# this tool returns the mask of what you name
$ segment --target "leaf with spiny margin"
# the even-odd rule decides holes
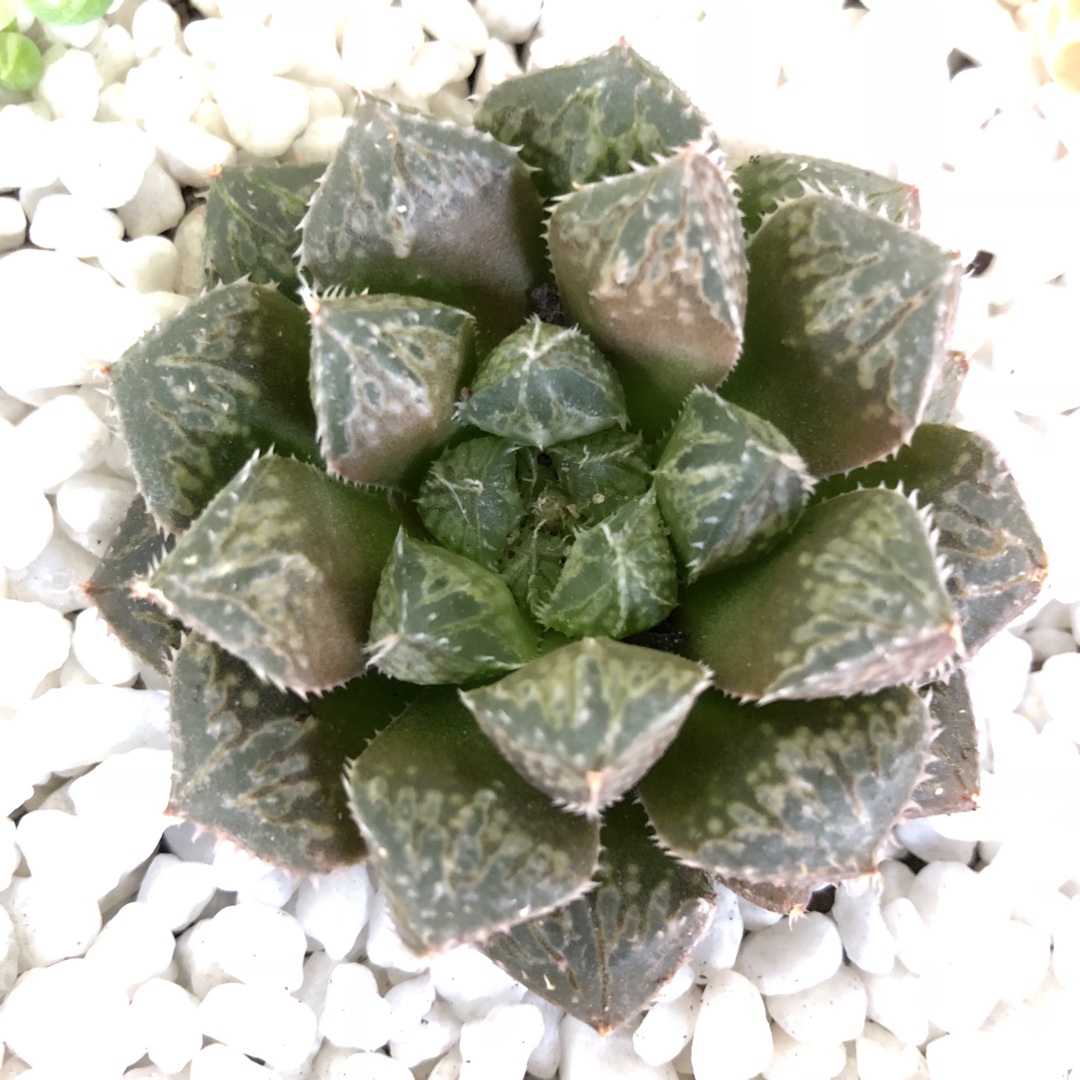
[[[310,703],[261,681],[244,662],[198,635],[190,634],[180,649],[172,673],[170,720],[173,761],[173,780],[169,811],[227,838],[292,874],[320,874],[363,859],[367,850],[351,816],[341,774],[343,761],[362,752],[370,739],[406,707],[416,689],[372,673]]]
[[[700,386],[690,394],[662,452],[654,476],[657,499],[673,545],[691,581],[704,574],[758,555],[792,525],[805,506],[811,483],[802,460],[786,438],[773,425],[721,399],[716,393]]]
[[[547,278],[542,241],[542,207],[525,165],[514,152],[487,134],[436,119],[366,95],[355,111],[353,122],[330,163],[303,222],[302,262],[320,289],[332,287],[416,295],[468,310],[476,316],[484,345],[491,345],[518,327],[527,315],[529,291]]]
[[[575,900],[590,888],[599,853],[599,824],[558,810],[546,796],[527,783],[498,753],[450,688],[427,689],[346,768],[346,783],[351,807],[404,944],[421,956],[458,944],[477,942],[496,932]]]
[[[677,568],[657,504],[655,491],[650,489],[646,494],[623,505],[616,513],[577,533],[557,583],[542,613],[541,622],[573,638],[591,635],[619,638],[642,631],[664,620],[676,606],[678,589]]]
[[[520,666],[536,655],[537,634],[519,610],[506,583],[498,575],[467,558],[434,545],[407,537],[403,529],[398,535],[379,585],[371,624],[370,663],[387,674],[403,681],[424,684],[465,683],[497,675]]]
[[[170,533],[182,532],[256,450],[272,449],[313,462],[321,461],[314,436],[315,420],[308,389],[309,335],[306,314],[271,286],[237,282],[208,292],[140,339],[110,371],[112,391],[122,435],[129,448],[137,486],[157,524]]]
[[[1048,571],[1048,557],[1025,507],[1020,491],[1002,456],[984,436],[948,425],[924,424],[917,429],[910,445],[902,448],[894,458],[830,480],[819,487],[822,497],[857,486],[884,483],[914,490],[919,505],[928,509],[931,523],[939,533],[937,548],[948,566],[946,585],[960,618],[964,646],[969,658],[1032,604],[1038,596]]]
[[[418,509],[423,524],[441,546],[473,560],[488,569],[495,569],[508,552],[512,534],[523,523],[524,507],[517,485],[515,447],[505,439],[485,435],[462,442],[445,450],[432,465],[420,486]]]
[[[495,683],[464,693],[461,699],[503,755],[525,778],[560,804],[594,819],[638,781],[670,744],[697,697],[709,684],[709,673],[700,665],[673,655],[592,636],[549,652]]]
[[[790,439],[816,478],[847,471],[888,455],[911,438],[946,358],[946,342],[955,314],[961,275],[957,258],[918,234],[827,194],[786,202],[763,224],[748,247],[750,278],[743,356],[721,391],[726,399],[772,422]]]
[[[748,237],[757,231],[763,219],[775,211],[780,203],[807,194],[807,188],[819,190],[854,201],[906,228],[917,229],[920,221],[919,191],[913,186],[852,165],[804,155],[769,153],[754,156],[734,170],[734,178],[739,191],[739,202],[743,217],[743,227]]]
[[[149,579],[145,592],[192,628],[247,662],[259,677],[302,694],[325,691],[363,673],[366,660],[364,648],[380,573],[390,552],[400,522],[387,492],[361,489],[332,479],[310,465],[268,454],[249,462],[211,502]]]
[[[785,538],[758,560],[704,577],[682,590],[678,627],[688,635],[679,651],[712,667],[717,687],[746,699],[814,698],[868,694],[900,682],[925,682],[939,666],[954,658],[961,640],[958,617],[943,583],[924,520],[907,498],[895,491],[876,488],[848,493],[809,508]]]
[[[207,196],[204,258],[206,285],[211,287],[218,282],[230,283],[246,276],[254,283],[276,283],[284,295],[295,301],[298,297],[300,283],[294,260],[298,243],[297,231],[326,166],[324,162],[312,164],[239,165],[225,168],[213,183]]]
[[[665,74],[622,42],[596,56],[509,80],[489,90],[476,111],[474,124],[509,146],[520,147],[521,159],[537,169],[532,178],[544,198],[568,192],[580,185],[630,171],[632,162],[650,165],[654,157],[703,136],[709,123]]]
[[[731,371],[742,346],[747,293],[747,269],[739,211],[722,154],[710,140],[691,144],[653,167],[582,188],[559,201],[549,219],[547,236],[550,257],[564,307],[613,361],[624,385],[631,422],[651,435],[661,431],[674,417],[687,394],[697,384],[715,386]]]
[[[892,687],[872,695],[804,701],[782,701],[758,707],[742,705],[712,690],[701,696],[669,750],[639,784],[638,791],[661,844],[679,859],[717,874],[756,885],[767,882],[785,889],[802,890],[874,871],[883,846],[921,774],[932,733],[926,701],[908,687]]]
[[[538,620],[558,582],[572,542],[569,533],[557,530],[534,517],[530,519],[512,536],[510,548],[498,571],[518,603]]]
[[[320,445],[330,473],[356,483],[409,486],[417,481],[435,453],[455,431],[454,414],[458,394],[472,373],[474,361],[474,318],[464,311],[416,297],[384,294],[314,298],[309,305],[311,320],[311,394],[317,418]]]
[[[649,841],[646,816],[637,801],[627,798],[606,812],[601,832],[602,847],[597,888],[565,907],[523,923],[482,943],[481,951],[541,997],[605,1035],[624,1024],[648,1006],[681,965],[708,929],[716,902],[710,875],[678,864]]]
[[[733,892],[757,906],[784,916],[799,915],[804,913],[816,888],[831,884],[831,881],[822,881],[816,885],[799,885],[791,887],[767,881],[751,882],[732,876],[718,876],[717,880]]]
[[[544,323],[534,316],[527,324],[507,337],[480,363],[468,397],[458,408],[457,419],[490,433],[541,448],[617,426],[625,428],[627,421],[623,389],[612,365],[589,339],[576,328],[567,328]]]
[[[948,423],[952,417],[967,375],[970,369],[970,360],[965,352],[958,350],[949,350],[937,381],[932,389],[923,414],[921,423]]]
[[[906,816],[913,817],[964,812],[975,809],[980,788],[980,773],[977,731],[970,698],[962,669],[957,669],[949,680],[933,683],[927,689],[931,690],[930,716],[938,731],[929,749],[929,758],[924,767],[925,777],[916,787],[912,796],[914,806],[908,805]]]
[[[551,446],[548,450],[561,485],[583,523],[593,524],[615,512],[628,501],[644,494],[651,484],[651,469],[643,438],[639,432],[626,432],[611,428],[597,434]]]
[[[136,495],[104,555],[83,590],[97,607],[110,628],[128,649],[159,673],[166,675],[171,654],[179,647],[182,627],[178,621],[169,617],[151,600],[132,596],[131,587],[136,577],[147,573],[173,546],[173,540],[162,535],[148,514],[143,497]]]

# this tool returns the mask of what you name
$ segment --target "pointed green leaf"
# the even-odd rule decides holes
[[[216,497],[150,577],[148,593],[189,626],[247,662],[261,678],[302,693],[327,690],[361,674],[365,665],[364,648],[378,581],[399,523],[386,492],[362,490],[331,479],[306,463],[269,455],[250,461]]]
[[[166,674],[170,656],[180,645],[181,623],[167,616],[152,600],[132,596],[131,587],[136,577],[146,574],[173,546],[173,539],[162,536],[147,512],[145,501],[137,495],[88,583],[83,587],[86,594],[96,605],[111,629],[128,649],[161,674]]]
[[[462,700],[507,760],[533,784],[570,809],[594,818],[629,789],[665,751],[697,697],[709,683],[708,672],[698,664],[661,652],[599,638],[587,638],[552,651],[497,682],[462,694]]]
[[[534,319],[502,341],[480,364],[467,399],[459,407],[458,420],[520,443],[541,448],[617,426],[625,427],[627,421],[623,391],[612,365],[589,339],[576,328],[563,328]]]
[[[931,684],[930,714],[937,733],[929,749],[929,759],[925,765],[925,777],[914,790],[913,797],[918,813],[909,807],[907,816],[919,816],[957,813],[975,809],[980,788],[980,773],[977,730],[963,670],[956,670],[949,680]]]
[[[923,682],[938,667],[956,655],[960,634],[956,613],[944,586],[923,519],[904,495],[885,489],[854,491],[811,507],[778,545],[756,561],[699,579],[684,590],[678,626],[689,635],[681,651],[713,668],[717,687],[749,699],[812,698],[868,694],[900,682]]]
[[[812,895],[816,889],[832,882],[823,880],[818,885],[803,885],[789,886],[768,881],[751,882],[732,876],[723,876],[716,879],[739,896],[764,909],[786,916],[799,915],[804,913]]]
[[[459,392],[473,369],[474,319],[466,312],[415,297],[393,295],[322,297],[311,302],[311,393],[317,415],[320,447],[331,473],[353,482],[389,485],[408,484],[419,477],[435,452],[454,432],[453,415]]]
[[[785,203],[764,223],[749,246],[750,282],[744,355],[721,389],[725,398],[772,422],[791,440],[815,477],[846,471],[885,456],[910,439],[945,361],[945,346],[959,296],[960,268],[955,257],[917,234],[832,196],[816,195]]]
[[[440,545],[468,558],[489,569],[494,569],[509,551],[512,533],[523,523],[524,507],[517,485],[515,447],[507,440],[492,436],[481,436],[458,444],[448,449],[434,462],[421,484],[418,502],[419,513],[424,525]]]
[[[509,588],[497,574],[462,556],[433,545],[407,537],[402,530],[397,538],[379,585],[371,627],[371,663],[390,676],[404,681],[424,684],[461,683],[490,677],[518,667],[536,655],[536,633],[517,607]]]
[[[546,278],[541,235],[542,207],[526,168],[513,151],[486,134],[365,96],[315,195],[303,226],[302,260],[319,289],[334,287],[421,296],[473,312],[486,341],[493,343],[518,327],[526,316],[529,291]]]
[[[239,165],[224,169],[210,188],[206,202],[206,226],[204,256],[207,284],[210,288],[219,281],[229,283],[247,276],[253,283],[276,283],[285,296],[297,300],[299,281],[294,259],[299,243],[298,229],[326,165],[317,164]]]
[[[128,446],[139,490],[158,524],[171,533],[184,530],[256,449],[277,451],[315,462],[320,460],[314,437],[315,420],[308,391],[309,339],[306,314],[270,286],[236,282],[203,295],[149,333],[128,350],[109,374],[121,431]]]
[[[874,871],[882,847],[921,773],[932,730],[927,704],[907,687],[894,687],[870,696],[812,701],[783,701],[760,707],[741,705],[716,692],[707,692],[698,701],[669,750],[639,785],[639,792],[660,842],[679,859],[724,876],[756,884],[768,882],[786,889],[814,889],[823,881],[834,881]]]
[[[946,424],[951,420],[963,386],[964,381],[970,369],[970,360],[965,352],[957,350],[949,350],[946,354],[945,362],[932,390],[923,414],[922,422]]]
[[[655,492],[651,489],[646,494],[627,503],[610,516],[577,534],[557,583],[544,610],[541,622],[571,637],[593,635],[617,638],[645,630],[666,618],[676,606],[678,587],[676,565],[656,502]]]
[[[570,191],[580,185],[630,171],[632,161],[650,166],[654,156],[703,136],[708,121],[666,76],[622,41],[601,54],[570,64],[531,73],[491,88],[479,105],[474,120],[477,128],[487,131],[509,146],[519,147],[522,159],[539,170],[533,177],[538,189],[545,197]]]
[[[778,205],[811,192],[820,191],[847,198],[907,228],[918,229],[920,216],[919,195],[915,187],[851,165],[804,155],[772,153],[754,156],[735,170],[734,177],[738,187],[744,227],[748,236],[757,231],[763,219],[776,210]]]
[[[479,941],[494,932],[573,901],[589,887],[597,864],[599,825],[556,809],[547,797],[524,781],[501,757],[450,688],[426,691],[348,767],[346,782],[352,809],[405,944],[421,956],[458,943]]]
[[[511,543],[506,556],[499,568],[500,574],[518,603],[532,614],[533,618],[539,621],[557,584],[565,564],[571,541],[568,533],[552,527],[539,518],[533,516],[511,536]]]
[[[651,470],[642,435],[637,432],[626,432],[611,428],[597,434],[551,446],[548,451],[562,487],[570,499],[579,519],[586,524],[593,524],[613,513],[627,502],[645,494],[651,484]]]
[[[406,708],[412,688],[372,673],[312,703],[260,681],[244,662],[195,634],[187,636],[173,667],[170,717],[174,767],[170,811],[230,839],[264,859],[295,874],[326,873],[335,867],[359,861],[367,852],[350,812],[341,777],[344,760],[361,752],[377,731]]]
[[[722,156],[710,141],[691,144],[662,163],[626,176],[590,185],[558,202],[548,222],[548,246],[561,298],[567,311],[611,358],[623,380],[631,422],[648,432],[657,432],[673,419],[687,393],[697,384],[715,386],[729,373],[742,347],[747,284],[746,265],[739,212]]]
[[[789,442],[773,425],[721,399],[717,394],[703,387],[692,391],[662,452],[655,474],[657,499],[673,545],[690,579],[757,555],[793,524],[805,505],[811,484],[803,462]]]
[[[645,1008],[687,959],[692,949],[708,928],[715,902],[712,881],[707,874],[678,864],[650,842],[645,814],[637,802],[628,798],[606,812],[601,835],[602,848],[597,888],[563,908],[521,924],[484,942],[482,951],[532,991],[605,1034],[626,1023]]]

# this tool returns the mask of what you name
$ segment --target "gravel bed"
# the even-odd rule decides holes
[[[615,0],[248,0],[124,0],[89,27],[45,31],[20,9],[19,24],[46,52],[47,75],[32,96],[0,92],[0,561],[0,912],[0,1079],[170,1080],[551,1080],[832,1080],[1062,1079],[1080,1073],[1080,516],[1072,475],[1080,455],[1080,347],[1074,327],[1080,264],[1080,101],[1049,80],[1040,29],[1050,4],[976,0],[744,0],[626,4]],[[457,949],[424,966],[404,949],[364,866],[300,882],[165,815],[170,779],[166,684],[117,643],[80,591],[135,490],[126,454],[109,415],[102,370],[156,321],[180,309],[201,289],[202,192],[220,167],[237,162],[327,160],[343,134],[358,89],[373,90],[468,123],[475,94],[529,66],[545,67],[607,47],[621,37],[673,75],[718,125],[733,161],[766,146],[848,160],[919,185],[925,234],[958,253],[969,269],[953,343],[973,358],[955,422],[990,435],[1008,459],[1051,557],[1051,577],[1041,601],[967,665],[979,730],[984,792],[976,812],[904,823],[878,877],[819,892],[809,914],[791,924],[720,889],[713,929],[643,1019],[605,1038],[541,1000],[471,949]]]

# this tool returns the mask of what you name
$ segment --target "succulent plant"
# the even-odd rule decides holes
[[[946,350],[961,278],[956,259],[918,233],[915,189],[845,164],[766,154],[730,171],[716,133],[664,75],[625,47],[492,89],[468,130],[368,96],[325,174],[287,166],[228,169],[209,192],[208,291],[133,347],[112,370],[112,392],[141,493],[92,586],[112,622],[149,662],[172,669],[173,809],[299,874],[368,858],[406,943],[420,954],[471,941],[534,989],[604,1031],[642,1010],[707,929],[718,881],[776,910],[799,912],[818,886],[873,871],[892,827],[902,816],[969,808],[977,785],[971,713],[959,665],[1035,598],[1047,559],[1003,460],[982,437],[946,424],[967,362]]]

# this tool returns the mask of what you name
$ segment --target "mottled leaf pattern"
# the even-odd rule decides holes
[[[868,694],[899,682],[919,682],[955,656],[960,642],[959,625],[920,515],[903,495],[887,489],[856,490],[808,509],[786,538],[757,561],[702,578],[684,590],[678,625],[689,635],[683,647],[685,654],[713,668],[717,687],[750,699],[811,698]]]
[[[391,295],[345,296],[311,300],[311,393],[317,415],[320,447],[331,473],[357,483],[400,485],[418,478],[434,454],[454,431],[453,414],[458,394],[473,369],[474,319],[466,312],[414,297]]]
[[[463,683],[496,675],[520,666],[535,655],[537,635],[517,607],[509,588],[497,574],[462,556],[434,545],[409,538],[401,531],[380,581],[371,627],[370,662],[391,677],[422,684]]]
[[[960,266],[955,257],[919,235],[832,196],[820,194],[785,203],[762,225],[749,246],[750,284],[746,315],[746,345],[738,366],[722,387],[723,397],[774,423],[793,444],[815,477],[851,470],[893,452],[911,437],[945,361],[947,336],[953,322],[960,284]]]
[[[930,747],[930,757],[925,766],[926,777],[917,785],[912,795],[917,811],[909,807],[907,817],[957,813],[976,809],[980,785],[980,773],[977,729],[963,670],[956,670],[949,680],[931,684],[930,714],[937,733]]]
[[[893,687],[870,696],[812,701],[786,701],[758,707],[743,705],[711,690],[699,699],[672,746],[639,785],[639,792],[660,843],[679,859],[723,876],[755,883],[768,882],[786,889],[814,889],[822,883],[873,872],[881,849],[921,772],[932,731],[927,704],[907,687]]]
[[[458,419],[488,432],[541,448],[616,426],[625,427],[627,421],[623,391],[612,365],[589,339],[577,329],[554,326],[535,318],[505,339],[480,364],[468,398],[458,408]]]
[[[308,391],[309,333],[304,312],[271,287],[238,282],[208,293],[191,302],[183,311],[151,331],[127,351],[110,373],[120,428],[127,443],[138,486],[155,521],[168,532],[182,532],[255,450],[275,450],[311,461],[319,460],[314,434],[315,421]]]
[[[453,689],[427,690],[346,769],[350,804],[404,943],[421,956],[463,942],[481,941],[490,934],[573,901],[589,888],[598,860],[599,824],[561,811],[506,763],[460,702]]]
[[[611,516],[577,534],[556,585],[542,613],[542,623],[574,638],[588,634],[618,638],[642,631],[662,621],[675,608],[678,587],[676,565],[657,505],[655,492],[651,490],[644,495],[625,504]]]
[[[786,438],[766,421],[726,402],[705,387],[692,391],[663,450],[655,472],[655,485],[659,507],[671,534],[672,543],[691,582],[700,575],[747,559],[765,550],[776,537],[792,525],[805,505],[811,484],[802,461]]]
[[[932,390],[922,417],[922,423],[947,423],[951,420],[963,386],[964,381],[970,369],[970,361],[966,353],[956,350],[948,350],[942,369]]]
[[[710,875],[678,864],[649,841],[644,811],[634,800],[628,798],[606,812],[601,835],[602,848],[597,888],[557,911],[531,920],[493,937],[481,946],[483,952],[534,992],[605,1035],[643,1011],[687,959],[691,950],[707,929],[712,915],[714,891]]]
[[[359,675],[365,667],[365,644],[380,573],[392,547],[399,520],[385,492],[368,491],[343,484],[298,461],[269,455],[250,461],[214,499],[150,577],[148,593],[183,622],[247,662],[261,678],[302,693],[329,689]]]
[[[613,428],[585,438],[572,440],[550,447],[548,451],[562,487],[568,496],[579,519],[586,524],[592,524],[613,513],[628,501],[645,494],[651,483],[650,463],[640,432],[625,432]]]
[[[495,683],[464,693],[462,700],[503,755],[530,782],[573,811],[595,817],[632,786],[667,748],[693,703],[709,682],[708,672],[702,666],[672,655],[600,638],[586,638],[550,652]]]

